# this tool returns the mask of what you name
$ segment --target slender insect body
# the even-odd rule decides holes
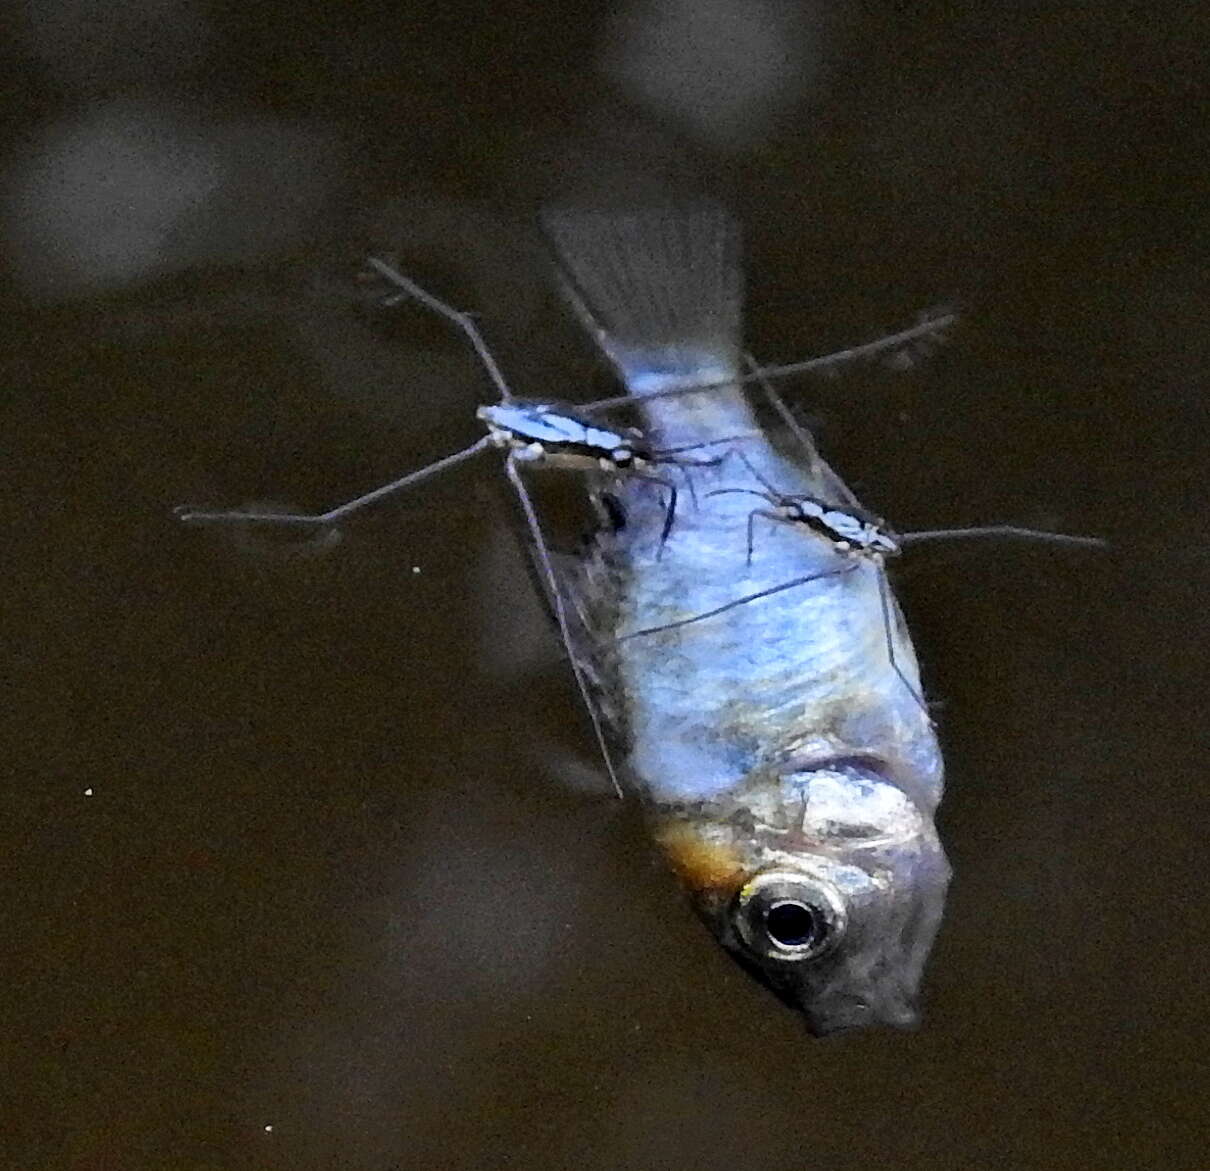
[[[897,538],[886,529],[880,521],[831,506],[810,496],[774,498],[771,502],[777,515],[788,523],[798,523],[831,540],[836,551],[878,559],[898,555],[901,551]]]
[[[640,433],[633,429],[620,430],[605,427],[560,404],[514,399],[506,402],[478,407],[477,418],[486,425],[493,445],[509,451],[518,461],[574,470],[624,470],[641,468],[653,462]]]
[[[773,508],[753,510],[748,517],[747,548],[748,563],[752,561],[754,536],[753,522],[759,517],[805,530],[830,542],[834,553],[851,563],[850,571],[863,562],[869,565],[874,573],[882,613],[887,661],[922,711],[927,712],[927,705],[919,688],[918,672],[905,674],[896,657],[896,639],[892,629],[893,614],[899,615],[886,577],[885,560],[901,553],[901,539],[885,528],[883,522],[862,511],[837,508],[814,496],[806,494],[782,495],[770,489],[768,482],[745,456],[744,462],[766,490],[760,493],[750,489],[720,490],[719,494],[753,494],[763,497]],[[737,605],[766,598],[787,588],[785,582],[741,599],[737,599],[721,608],[723,613]]]

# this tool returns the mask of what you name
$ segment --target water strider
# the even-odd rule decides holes
[[[517,467],[541,467],[607,473],[656,484],[666,492],[662,530],[665,541],[676,515],[677,489],[672,482],[651,472],[652,467],[663,464],[685,467],[719,460],[687,460],[677,452],[654,451],[635,428],[617,429],[590,419],[585,410],[550,402],[516,398],[472,318],[446,304],[383,261],[371,257],[369,266],[411,298],[452,322],[467,337],[499,395],[499,403],[480,406],[475,414],[488,433],[471,445],[345,503],[321,513],[310,514],[251,510],[213,510],[184,506],[176,509],[177,518],[186,523],[290,526],[326,528],[356,512],[493,448],[505,452],[504,468],[520,502],[545,576],[553,613],[566,647],[570,647],[567,614],[532,501]],[[569,656],[575,678],[592,720],[604,763],[617,793],[623,792],[578,659]]]
[[[859,559],[866,559],[880,569],[877,579],[887,644],[888,659],[905,686],[923,708],[927,704],[896,663],[891,628],[890,589],[884,569],[887,558],[897,557],[909,546],[931,541],[977,538],[1012,539],[1065,546],[1101,549],[1109,547],[1105,540],[1009,525],[975,526],[964,528],[897,533],[890,530],[885,521],[854,504],[842,508],[807,494],[784,494],[770,484],[740,451],[736,452],[760,488],[736,487],[715,489],[709,495],[748,495],[763,499],[769,507],[751,509],[747,521],[746,564],[750,566],[755,542],[755,522],[759,517],[773,523],[795,526],[830,542],[837,555],[850,563],[837,569],[843,573]],[[785,589],[795,588],[799,583],[793,580],[736,598],[713,610],[652,627],[628,632],[622,638],[646,636],[709,619],[738,606],[754,602]],[[766,384],[766,394],[773,395],[772,388]]]
[[[635,428],[618,429],[589,419],[587,409],[554,402],[523,399],[514,396],[474,321],[437,298],[382,260],[370,257],[369,266],[416,301],[452,322],[467,337],[499,395],[499,403],[480,405],[475,414],[488,433],[469,446],[350,501],[323,512],[311,514],[240,510],[209,510],[187,506],[177,509],[178,519],[190,523],[232,523],[326,527],[351,514],[493,448],[505,451],[508,462],[581,471],[609,471],[643,477],[667,490],[669,523],[675,514],[676,486],[649,473],[650,468],[660,463],[681,463],[672,452],[654,452]]]
[[[815,448],[808,433],[783,414],[784,432],[762,422],[743,392],[740,338],[742,294],[737,237],[726,215],[709,207],[618,216],[592,212],[552,214],[546,223],[571,304],[623,379],[653,441],[670,446],[704,442],[728,433],[750,480],[736,486],[736,460],[692,471],[700,502],[662,543],[659,513],[625,480],[612,489],[619,517],[565,573],[565,589],[576,598],[573,643],[628,784],[642,797],[655,838],[720,944],[821,1034],[861,1025],[913,1025],[924,967],[941,919],[951,871],[932,821],[942,793],[943,765],[931,720],[921,701],[917,660],[882,564],[908,540],[968,534],[943,532],[897,537],[868,514]],[[705,396],[692,387],[729,381],[731,387]],[[755,518],[779,521],[753,541]]]

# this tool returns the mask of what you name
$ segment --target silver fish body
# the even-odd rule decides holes
[[[657,212],[621,217],[592,213],[558,215],[547,223],[572,301],[636,399],[650,443],[669,449],[710,443],[744,452],[713,466],[687,467],[697,505],[681,508],[666,543],[662,498],[643,482],[609,481],[625,522],[599,534],[578,567],[574,591],[583,631],[576,644],[629,779],[647,808],[654,837],[718,942],[821,1034],[868,1024],[913,1025],[923,969],[942,915],[950,871],[932,821],[942,793],[942,762],[931,722],[920,703],[916,658],[898,606],[889,601],[891,660],[877,560],[838,552],[834,543],[807,528],[756,520],[751,561],[746,551],[750,515],[760,481],[844,508],[855,504],[852,494],[812,448],[796,448],[763,424],[740,388],[679,397],[651,397],[672,387],[739,375],[740,270],[732,228],[722,213],[708,206],[692,214]],[[798,582],[729,609],[734,599]]]

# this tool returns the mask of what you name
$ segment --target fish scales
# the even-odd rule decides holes
[[[806,449],[764,424],[741,388],[654,399],[659,390],[740,376],[741,297],[737,237],[724,212],[709,206],[618,216],[593,212],[556,214],[546,221],[569,300],[637,401],[646,432],[664,449],[709,443],[726,456],[715,466],[679,469],[697,502],[682,504],[667,542],[660,542],[665,515],[661,492],[639,481],[610,482],[626,523],[599,534],[579,568],[575,601],[589,631],[577,648],[600,692],[600,706],[625,763],[626,778],[647,805],[653,833],[698,911],[730,954],[805,1017],[815,1033],[873,1024],[912,1025],[923,967],[941,918],[949,869],[931,819],[942,792],[942,762],[931,721],[919,701],[918,667],[905,622],[888,589],[891,660],[877,562],[841,552],[824,536],[756,517],[753,555],[748,562],[748,528],[754,507],[761,479],[786,495],[802,493],[844,509],[856,499],[809,442]],[[801,579],[811,579],[698,621],[684,622],[742,597]]]

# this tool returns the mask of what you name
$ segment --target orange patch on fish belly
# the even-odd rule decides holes
[[[672,824],[658,831],[656,837],[681,881],[691,890],[697,892],[728,893],[737,888],[745,876],[745,869],[735,848],[731,843],[707,840],[691,825],[682,822]]]

